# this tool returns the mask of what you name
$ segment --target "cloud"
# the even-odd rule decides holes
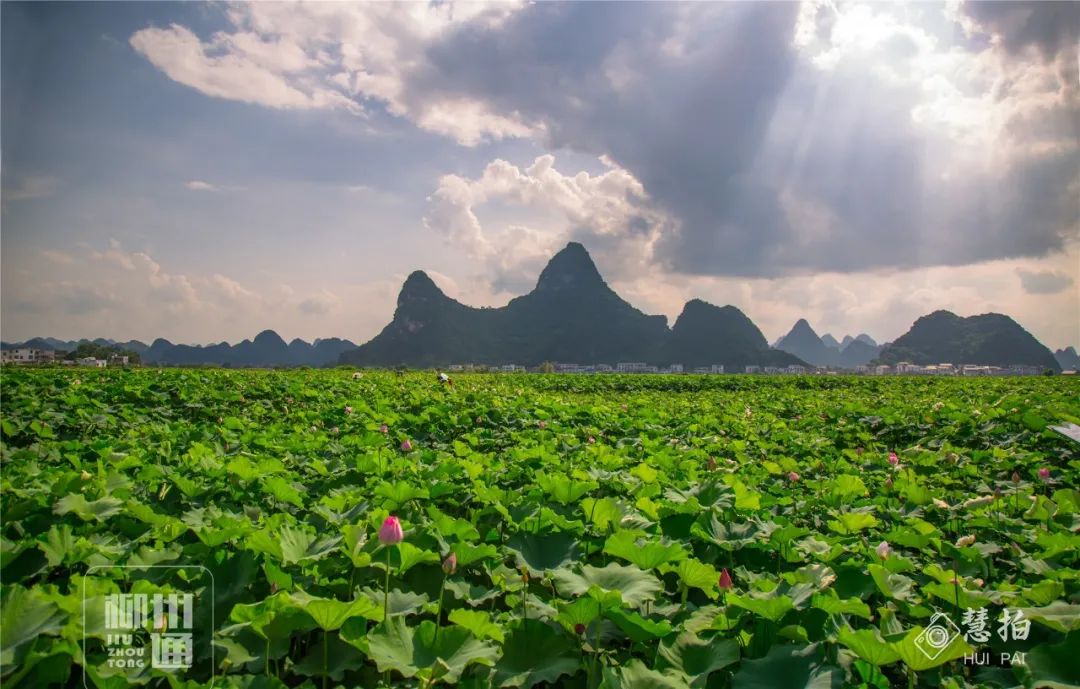
[[[1062,291],[1074,284],[1074,278],[1066,274],[1053,271],[1034,271],[1018,269],[1017,274],[1020,278],[1024,290],[1030,294],[1054,294]]]
[[[1075,5],[1056,10],[941,6],[811,3],[536,3],[524,5],[271,3],[229,6],[229,29],[203,39],[181,26],[137,32],[131,42],[168,76],[212,96],[283,108],[380,110],[467,145],[527,136],[547,148],[603,156],[642,188],[643,209],[664,221],[641,233],[540,228],[534,220],[504,226],[496,243],[475,212],[477,187],[462,173],[440,181],[428,223],[479,254],[496,257],[507,242],[522,249],[508,263],[523,265],[555,236],[593,233],[606,256],[642,255],[667,274],[778,277],[825,271],[856,273],[875,268],[915,268],[1059,254],[1080,232],[1077,210],[1080,99],[1077,95]],[[549,214],[570,218],[559,195],[548,194]],[[509,264],[495,280],[513,286],[521,270]],[[521,187],[517,171],[506,180]],[[1045,18],[1060,9],[1063,21]],[[1021,47],[1039,46],[1037,56]]]
[[[221,190],[219,187],[204,181],[198,180],[193,180],[186,182],[184,186],[189,190],[196,191],[217,192]]]
[[[638,270],[651,258],[651,247],[669,219],[652,209],[641,183],[625,170],[609,163],[607,171],[594,175],[583,172],[568,176],[556,169],[553,155],[542,155],[524,169],[500,159],[489,163],[479,177],[470,179],[457,175],[444,175],[429,200],[424,225],[443,235],[447,242],[481,262],[494,292],[517,294],[531,289],[541,268],[566,241],[581,241],[599,251],[605,271],[614,277]],[[494,208],[502,209],[498,220],[483,225],[477,215]]]
[[[1011,0],[1000,0],[993,2],[981,2],[969,0],[961,5],[961,12],[971,19],[978,28],[992,35],[994,40],[1010,53],[1019,53],[1030,47],[1036,48],[1045,58],[1050,59],[1063,52],[1075,54],[1080,30],[1080,7],[1073,1],[1020,2]]]
[[[0,192],[3,203],[23,201],[51,196],[59,186],[59,182],[56,178],[45,176],[24,176],[17,179],[12,186],[5,186]]]
[[[325,315],[338,308],[341,302],[340,298],[331,292],[324,289],[309,297],[300,301],[297,307],[302,314],[309,315]]]

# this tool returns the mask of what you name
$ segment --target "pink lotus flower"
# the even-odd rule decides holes
[[[719,577],[718,584],[719,588],[724,591],[731,590],[734,585],[730,574],[727,568],[723,568]]]
[[[1041,480],[1045,482],[1049,480],[1050,476],[1050,471],[1047,467],[1043,467],[1038,470],[1038,475]]]
[[[591,436],[589,436],[588,439],[588,443],[590,444],[594,444],[595,442],[595,438]]]
[[[457,558],[455,553],[451,552],[442,562],[442,568],[445,574],[450,575],[455,573],[457,565]]]
[[[381,527],[378,534],[378,539],[381,544],[385,546],[397,544],[403,540],[404,536],[400,522],[397,517],[391,515],[386,518]]]
[[[790,482],[794,483],[799,481],[801,476],[796,472],[793,471],[788,474],[788,478]]]
[[[408,452],[412,450],[413,446],[410,440],[406,438],[401,444],[400,449],[404,452]]]
[[[883,560],[888,558],[892,551],[891,547],[886,541],[882,541],[876,548],[875,551],[879,558]]]
[[[893,466],[897,466],[899,463],[899,459],[895,452],[890,452],[888,456],[888,463]]]
[[[380,433],[384,434],[384,435],[388,433],[388,427],[386,423],[380,425],[379,430]]]
[[[353,408],[350,406],[346,406],[345,409],[344,408],[346,414],[352,414],[353,412]]]

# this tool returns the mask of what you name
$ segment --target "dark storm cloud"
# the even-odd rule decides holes
[[[1080,4],[1070,0],[1062,2],[1056,1],[1021,2],[1008,0],[1002,1],[973,1],[963,3],[962,10],[986,31],[1001,37],[1003,47],[1010,53],[1018,53],[1031,46],[1037,47],[1044,57],[1051,58],[1064,51],[1075,52],[1078,38],[1080,38]]]
[[[654,259],[676,273],[769,276],[821,270],[856,271],[870,268],[965,264],[992,258],[1044,255],[1062,249],[1066,237],[1076,234],[1077,209],[1069,190],[1077,181],[1075,101],[1014,116],[1014,138],[1041,139],[1045,153],[1021,158],[1005,170],[960,172],[944,177],[954,143],[930,126],[914,124],[911,110],[923,95],[916,86],[886,85],[863,65],[824,73],[796,54],[793,42],[797,6],[777,3],[700,5],[588,3],[574,4],[535,3],[496,26],[466,25],[428,48],[428,69],[408,80],[411,99],[462,94],[484,101],[494,112],[518,114],[526,122],[543,124],[550,147],[605,154],[640,180],[654,203],[677,220],[656,245]],[[1051,49],[1060,39],[1029,11],[1023,40]],[[898,35],[884,46],[897,61],[911,59],[916,48],[909,38]],[[576,228],[573,238],[610,245],[612,237],[589,236],[588,228]],[[819,32],[831,32],[834,20],[827,13],[814,20]],[[998,102],[1013,97],[1010,83],[996,85]]]

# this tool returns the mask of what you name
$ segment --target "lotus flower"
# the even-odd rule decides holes
[[[1049,480],[1050,476],[1050,471],[1047,467],[1043,467],[1038,470],[1038,475],[1041,480],[1045,482]]]
[[[405,439],[400,445],[400,449],[404,452],[409,452],[413,449],[413,445],[409,439]]]
[[[384,434],[384,435],[388,433],[388,427],[386,423],[380,425],[379,430],[380,433]]]
[[[799,481],[801,476],[796,472],[792,471],[788,474],[788,478],[790,482],[794,483]]]
[[[354,409],[350,406],[345,406],[345,410],[344,408],[346,414],[352,414]]]
[[[882,541],[876,548],[875,551],[879,558],[883,560],[888,558],[892,551],[891,547],[886,541]]]
[[[733,589],[733,581],[727,568],[723,568],[719,577],[718,584],[719,588],[725,591]]]
[[[893,466],[897,466],[899,463],[899,459],[895,452],[890,452],[888,456],[888,463]]]
[[[957,540],[955,544],[957,548],[962,548],[967,547],[973,544],[976,540],[974,535],[969,534],[962,537]]]
[[[391,515],[386,518],[381,527],[378,534],[378,539],[381,544],[385,546],[394,545],[402,541],[404,537],[403,531],[400,522],[397,517]]]
[[[588,443],[591,444],[595,444],[595,439],[593,436],[589,436],[588,439]]]
[[[442,568],[445,574],[450,575],[455,573],[457,565],[457,558],[455,553],[451,552],[442,562]]]

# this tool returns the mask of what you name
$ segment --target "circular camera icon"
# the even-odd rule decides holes
[[[916,647],[931,660],[935,659],[962,633],[945,613],[935,613],[931,618],[928,626],[913,640]]]

